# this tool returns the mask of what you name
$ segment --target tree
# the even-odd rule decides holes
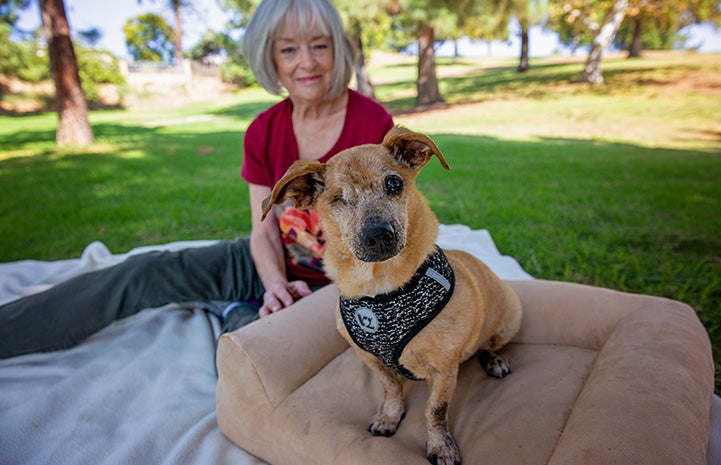
[[[604,16],[604,23],[597,29],[592,42],[592,46],[587,59],[580,81],[595,84],[602,84],[604,81],[601,68],[601,61],[603,50],[611,44],[624,18],[626,10],[628,6],[628,0],[616,0]]]
[[[550,11],[557,16],[557,24],[560,24],[561,37],[591,37],[591,48],[579,81],[595,84],[600,84],[604,82],[601,66],[602,52],[612,43],[623,20],[630,0],[599,0],[588,2],[577,0],[557,0]]]
[[[335,4],[345,23],[347,33],[357,53],[355,65],[355,73],[358,92],[375,99],[374,90],[367,67],[366,58],[366,44],[380,45],[372,42],[377,41],[379,37],[386,37],[390,27],[390,17],[378,0],[336,0]]]
[[[169,5],[173,10],[175,21],[175,29],[174,33],[175,41],[175,59],[178,64],[182,61],[183,48],[182,50],[183,26],[181,12],[181,7],[187,6],[187,2],[183,0],[169,0]]]
[[[227,34],[210,30],[207,30],[199,42],[190,49],[189,54],[193,60],[202,60],[208,57],[216,55],[216,56],[224,54],[230,56],[235,53],[238,53],[240,49],[239,44],[235,41]]]
[[[435,32],[433,26],[424,22],[417,23],[418,39],[418,65],[417,90],[416,105],[420,106],[443,102],[443,99],[440,93],[436,71],[435,51],[434,47],[435,41]]]
[[[362,36],[363,30],[361,21],[357,18],[350,18],[348,30],[350,31],[349,37],[356,50],[355,71],[358,92],[371,98],[375,98],[374,89],[370,79],[369,73],[367,68]]]
[[[416,86],[417,90],[416,105],[421,106],[439,103],[444,101],[439,88],[439,83],[436,72],[435,46],[437,34],[444,39],[453,37],[458,26],[465,12],[461,7],[466,7],[472,3],[464,0],[408,0],[402,3],[389,0],[389,5],[397,11],[398,24],[405,29],[415,31],[418,49],[417,77]]]
[[[520,72],[526,72],[530,68],[529,59],[529,31],[531,27],[542,23],[547,14],[547,1],[543,0],[512,0],[511,11],[515,17],[520,27],[521,49],[518,70]]]
[[[123,30],[126,38],[125,40],[128,51],[135,60],[146,61],[169,61],[174,56],[175,50],[174,39],[175,41],[175,35],[172,29],[162,17],[149,13],[129,19],[123,26]]]
[[[706,21],[721,22],[721,13],[718,0],[676,0],[672,1],[650,0],[630,0],[630,4],[624,21],[618,34],[617,41],[619,46],[628,50],[630,58],[640,57],[644,48],[651,47],[655,48],[668,49],[672,47],[678,38],[678,31],[689,25],[701,23]]]
[[[77,61],[74,50],[63,0],[39,0],[40,5],[42,28],[47,42],[51,68],[56,90],[56,109],[59,116],[58,127],[56,133],[56,142],[58,146],[84,146],[93,143],[93,134],[88,119],[88,108],[79,77]]]
[[[183,24],[181,10],[182,9],[190,6],[190,0],[167,0],[168,7],[172,10],[175,24],[174,35],[174,56],[177,63],[181,63],[183,56],[183,50],[182,46],[183,36]],[[143,0],[137,0],[140,5]],[[156,61],[155,59],[150,61]]]

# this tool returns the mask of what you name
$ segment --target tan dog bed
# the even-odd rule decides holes
[[[514,373],[501,380],[488,378],[474,358],[462,366],[450,411],[450,428],[458,443],[464,464],[524,465],[539,464],[705,464],[714,371],[709,338],[692,308],[676,301],[573,284],[538,280],[511,282],[523,302],[524,322],[514,342],[500,352],[510,363]],[[222,337],[218,349],[217,420],[222,431],[239,446],[274,465],[349,464],[427,464],[424,443],[426,383],[407,381],[404,388],[407,414],[393,438],[372,437],[366,429],[383,396],[378,381],[335,330],[334,308],[338,293],[330,286],[297,303],[294,307]]]

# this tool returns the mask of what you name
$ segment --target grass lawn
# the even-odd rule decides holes
[[[608,84],[594,88],[574,82],[583,65],[578,61],[559,59],[532,60],[532,70],[522,75],[515,72],[515,60],[440,60],[438,74],[446,103],[425,109],[413,109],[415,58],[374,54],[370,66],[378,97],[394,114],[397,122],[433,136],[452,168],[448,173],[433,161],[420,174],[419,184],[442,222],[489,229],[502,253],[514,256],[530,274],[540,278],[572,281],[672,298],[694,305],[711,335],[717,361],[721,359],[721,92],[721,55],[651,54],[639,60],[609,59],[603,65]],[[98,143],[83,151],[54,147],[55,114],[0,117],[0,262],[29,258],[53,260],[78,256],[87,243],[100,239],[117,254],[138,246],[186,239],[224,239],[249,233],[248,194],[238,175],[244,130],[255,115],[276,100],[256,88],[200,103],[150,106],[128,111],[93,112],[90,119]]]

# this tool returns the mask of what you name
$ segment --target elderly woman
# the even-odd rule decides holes
[[[251,237],[175,252],[155,252],[134,256],[115,266],[82,275],[55,286],[44,292],[0,306],[0,358],[38,351],[56,350],[71,347],[116,320],[130,316],[145,308],[154,308],[173,302],[203,307],[223,318],[225,331],[280,310],[329,281],[322,272],[323,233],[314,213],[289,207],[276,211],[261,222],[261,202],[292,163],[300,159],[327,160],[343,149],[364,143],[379,143],[393,124],[391,116],[377,103],[348,88],[353,68],[353,52],[337,12],[327,0],[263,0],[247,26],[243,42],[245,56],[260,84],[269,91],[287,97],[259,115],[245,133],[242,176],[249,184],[252,224]]]

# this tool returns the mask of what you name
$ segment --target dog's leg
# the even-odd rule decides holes
[[[505,322],[490,339],[481,348],[476,355],[481,365],[488,375],[500,379],[511,373],[511,368],[507,361],[496,353],[500,349],[510,342],[514,335],[518,332],[521,322],[522,315],[521,304],[514,292],[506,285],[507,294],[506,299],[506,315]]]
[[[486,372],[490,376],[500,379],[511,373],[511,368],[507,361],[495,352],[499,350],[508,343],[513,335],[518,330],[518,321],[510,328],[503,328],[490,339],[481,350],[478,351],[476,355],[482,367]]]
[[[426,441],[427,457],[430,462],[435,465],[461,465],[461,458],[459,450],[448,428],[448,411],[451,398],[456,386],[458,371],[457,365],[446,372],[434,372],[433,378],[429,380],[430,396],[425,411],[427,423],[427,437]]]
[[[378,411],[372,419],[368,431],[375,436],[392,436],[396,431],[405,414],[405,408],[402,396],[402,385],[397,374],[391,370],[374,356],[362,351],[357,350],[358,354],[363,360],[374,372],[384,389],[384,400]]]
[[[510,365],[500,356],[489,350],[480,350],[476,355],[482,367],[486,372],[490,376],[500,379],[511,373]]]

